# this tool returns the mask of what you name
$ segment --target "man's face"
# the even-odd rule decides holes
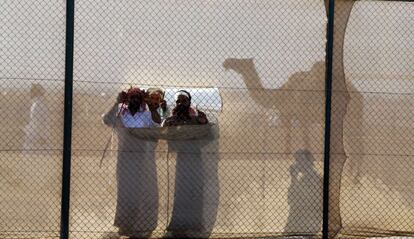
[[[188,110],[190,106],[190,102],[189,98],[183,95],[179,95],[176,101],[176,105],[177,113],[180,114],[188,112]]]
[[[179,95],[177,101],[176,99],[176,104],[177,106],[182,105],[186,107],[189,107],[190,106],[190,102],[189,98],[183,95]]]
[[[142,100],[140,95],[136,94],[134,94],[128,97],[128,99],[129,103],[128,101],[129,106],[135,107],[139,107],[141,103],[141,99]]]
[[[149,96],[150,100],[150,103],[153,105],[159,105],[161,102],[162,98],[160,94],[161,93],[156,92],[155,93],[151,93]]]

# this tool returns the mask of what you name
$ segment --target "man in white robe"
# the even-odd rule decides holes
[[[176,153],[176,161],[174,197],[171,219],[168,224],[166,238],[209,238],[216,219],[219,197],[219,188],[217,168],[218,164],[218,130],[210,130],[208,134],[202,137],[188,140],[168,140],[168,146],[171,151]],[[164,120],[162,124],[163,127],[169,127],[191,125],[205,125],[209,123],[206,115],[203,111],[196,110],[191,107],[191,97],[190,93],[184,90],[180,90],[175,94],[176,106],[172,111],[172,115]]]
[[[31,102],[30,113],[30,119],[29,123],[25,127],[25,138],[23,146],[23,151],[26,153],[33,153],[38,152],[42,150],[46,150],[50,144],[51,135],[50,132],[51,121],[51,117],[45,96],[45,89],[39,84],[33,84],[30,91]]]
[[[120,236],[127,236],[131,239],[149,237],[154,229],[157,227],[158,205],[158,195],[155,154],[156,141],[146,140],[140,139],[129,132],[128,128],[143,128],[158,127],[160,122],[160,116],[156,110],[147,111],[145,105],[143,92],[137,88],[131,88],[125,96],[119,96],[117,101],[113,106],[110,111],[103,116],[103,120],[105,124],[114,128],[118,136],[117,184],[117,202],[115,220],[114,225],[118,227]]]

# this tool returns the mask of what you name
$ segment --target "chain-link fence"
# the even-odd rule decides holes
[[[0,117],[1,121],[0,136],[0,238],[27,238],[59,235],[62,158],[63,108],[63,100],[65,53],[65,5],[63,1],[1,1],[0,14],[0,73],[1,95]]]
[[[328,26],[328,1],[314,0],[217,0],[211,1],[177,0],[108,1],[78,0],[75,4],[73,73],[73,101],[65,107],[72,107],[69,238],[211,237],[215,238],[266,237],[307,237],[336,236],[346,238],[403,235],[408,237],[414,233],[414,182],[411,144],[414,126],[411,122],[414,63],[414,1],[365,1],[335,0],[333,34]],[[62,1],[29,0],[19,1],[4,0],[1,9],[0,58],[1,80],[0,203],[0,238],[58,238],[61,231],[62,166],[64,127],[64,103],[65,71],[66,2]],[[325,62],[326,53],[333,52],[333,60]],[[333,46],[329,47],[329,36],[333,36]],[[332,92],[326,85],[332,78]]]
[[[414,19],[410,12],[414,6],[414,2],[378,1],[336,1],[333,56],[333,80],[331,148],[330,187],[330,228],[332,233],[341,228],[341,233],[365,235],[390,232],[413,232],[413,204],[414,192],[412,188],[413,176],[409,173],[413,168],[411,144],[412,132],[411,118],[413,74],[413,57],[411,53],[413,45],[412,38],[414,31],[410,24]]]

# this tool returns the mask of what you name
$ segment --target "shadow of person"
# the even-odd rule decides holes
[[[321,231],[322,220],[323,190],[322,178],[314,168],[314,158],[310,151],[306,149],[302,149],[295,152],[294,156],[295,158],[295,163],[289,169],[291,177],[291,184],[288,190],[288,203],[290,208],[287,223],[283,231],[288,234],[294,234],[313,235]]]
[[[168,235],[165,237],[182,238],[208,238],[215,224],[219,201],[219,193],[218,168],[219,156],[218,152],[219,148],[219,129],[217,123],[207,135],[199,139],[185,140],[169,140],[168,145],[169,149],[177,154],[176,159],[176,168],[174,200],[171,219],[167,227]]]

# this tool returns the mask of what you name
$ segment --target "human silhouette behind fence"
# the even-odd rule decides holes
[[[25,138],[23,147],[23,151],[32,154],[38,152],[43,151],[50,147],[51,139],[52,123],[50,111],[45,97],[46,91],[40,84],[32,84],[30,91],[31,104],[30,111],[30,119],[29,123],[25,127]]]
[[[157,227],[158,207],[158,194],[155,155],[155,149],[157,142],[155,141],[141,139],[131,134],[127,128],[145,128],[158,127],[159,115],[155,109],[148,111],[145,109],[144,94],[139,88],[132,88],[125,95],[121,93],[116,102],[109,112],[102,117],[105,124],[114,128],[118,136],[118,155],[116,172],[117,178],[117,202],[115,220],[114,225],[119,228],[119,235],[131,238],[138,238],[149,237],[154,229]]]
[[[208,134],[195,139],[185,140],[168,140],[168,146],[171,151],[177,153],[176,160],[175,187],[173,206],[171,219],[167,228],[168,233],[166,237],[182,238],[201,237],[208,237],[215,223],[218,205],[219,193],[219,189],[217,172],[218,156],[217,152],[218,148],[217,135],[217,130],[211,129]],[[191,95],[186,91],[179,91],[176,95],[176,106],[173,110],[173,115],[165,120],[163,124],[166,127],[188,125],[204,125],[208,123],[206,115],[202,112],[191,108]]]
[[[306,149],[302,149],[295,152],[294,156],[295,160],[294,164],[288,169],[291,177],[291,183],[288,192],[289,216],[284,229],[284,233],[301,234],[308,234],[313,235],[317,233],[320,233],[322,224],[322,198],[323,192],[322,178],[315,169],[314,164],[315,159],[310,151]]]

